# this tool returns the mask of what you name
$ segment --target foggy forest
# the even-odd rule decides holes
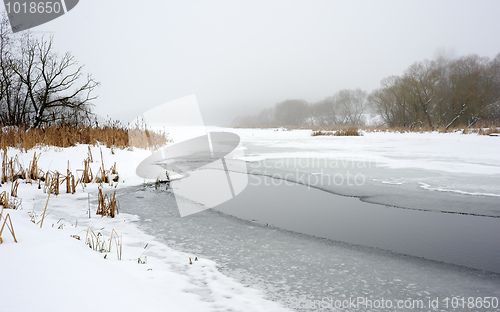
[[[425,129],[465,127],[498,125],[500,118],[500,53],[493,60],[473,54],[456,58],[441,57],[434,60],[427,60],[416,62],[407,68],[402,75],[386,77],[381,82],[381,87],[369,93],[360,89],[345,89],[314,103],[310,103],[303,99],[287,99],[254,115],[240,116],[233,121],[234,126],[296,126],[361,126],[368,125]],[[370,118],[371,115],[378,115],[378,118]]]

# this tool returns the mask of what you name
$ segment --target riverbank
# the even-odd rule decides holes
[[[17,189],[18,209],[3,209],[3,216],[10,215],[18,243],[16,243],[6,228],[2,235],[4,240],[0,247],[0,268],[4,289],[0,294],[1,308],[6,311],[88,311],[92,310],[129,311],[145,310],[150,311],[287,311],[281,305],[264,299],[262,292],[245,286],[219,272],[217,263],[196,255],[177,251],[140,230],[136,226],[137,216],[121,212],[113,218],[96,215],[98,184],[78,185],[76,194],[67,194],[62,190],[58,196],[53,194],[49,197],[43,228],[39,227],[48,196],[36,183],[30,184],[21,181]],[[103,147],[90,147],[95,160],[91,163],[94,174],[101,165],[100,153],[101,149],[106,168],[116,162],[119,181],[101,184],[106,193],[129,186],[143,184],[143,180],[135,176],[134,160],[151,153],[143,150],[128,151]],[[75,170],[83,166],[82,162],[88,152],[87,144],[68,148],[43,147],[23,153],[14,149],[8,149],[9,158],[17,155],[20,163],[27,167],[35,151],[41,154],[38,163],[40,169],[65,172],[69,164]],[[0,192],[11,190],[11,183],[4,183],[0,188]],[[94,251],[86,243],[86,238],[93,242]]]

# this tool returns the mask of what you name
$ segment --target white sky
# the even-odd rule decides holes
[[[61,52],[70,51],[102,85],[97,89],[96,113],[127,121],[148,109],[171,100],[192,94],[196,95],[206,124],[227,124],[238,114],[256,112],[288,98],[302,98],[311,102],[317,101],[345,88],[359,88],[369,91],[378,88],[381,80],[390,75],[400,75],[412,62],[434,58],[440,49],[454,52],[456,56],[474,53],[492,58],[500,52],[500,0],[417,0],[364,1],[314,0],[306,1],[274,0],[124,1],[82,0],[75,8],[62,17],[33,29],[35,33],[53,33],[56,48]]]

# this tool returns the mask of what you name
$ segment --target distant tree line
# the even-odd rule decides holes
[[[96,98],[93,94],[94,89],[99,85],[91,75],[83,75],[83,66],[79,65],[70,52],[60,56],[53,50],[53,39],[35,38],[30,32],[23,35],[14,35],[10,29],[8,20],[4,14],[0,23],[0,125],[9,125],[38,128],[44,125],[57,123],[78,124],[91,117],[91,101]]]
[[[425,126],[433,129],[437,127],[471,127],[480,121],[484,124],[498,123],[500,110],[500,53],[493,60],[475,55],[471,55],[449,60],[442,58],[435,61],[423,61],[414,63],[406,70],[402,76],[394,76],[386,78],[382,81],[382,87],[371,94],[369,99],[387,125],[393,127],[410,127]]]
[[[364,116],[368,110],[368,96],[366,92],[359,89],[351,90],[340,90],[339,92],[316,103],[309,103],[302,99],[291,99],[278,103],[272,108],[265,109],[256,115],[245,116],[237,117],[234,121],[234,125],[249,126],[302,126],[325,125],[363,125],[366,121]]]
[[[381,87],[370,94],[359,89],[341,91],[316,103],[310,103],[301,99],[288,100],[278,103],[272,108],[266,109],[255,115],[237,117],[234,121],[235,126],[268,126],[363,125],[367,122],[366,117],[370,111],[379,115],[382,123],[390,127],[425,128],[434,129],[438,127],[471,127],[479,122],[483,125],[498,125],[500,121],[500,54],[493,59],[472,55],[451,59],[439,58],[433,61],[426,60],[414,63],[400,76],[392,76],[382,80]]]

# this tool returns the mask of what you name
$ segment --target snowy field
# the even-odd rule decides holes
[[[3,214],[10,214],[18,242],[14,243],[8,232],[3,233],[4,242],[0,246],[0,268],[4,289],[0,294],[0,311],[87,311],[91,310],[126,311],[287,311],[286,302],[266,292],[265,279],[260,276],[248,277],[249,270],[239,269],[224,270],[223,256],[204,257],[203,244],[192,238],[181,251],[174,249],[182,244],[174,239],[175,233],[166,238],[160,233],[149,233],[133,210],[145,211],[140,200],[121,202],[121,206],[134,204],[114,218],[95,216],[97,185],[89,184],[84,190],[80,185],[76,194],[51,195],[43,228],[38,225],[48,197],[35,185],[20,183],[18,193],[23,203],[19,210],[4,209]],[[235,132],[240,136],[247,155],[239,159],[247,161],[251,171],[287,174],[299,170],[310,176],[338,174],[362,174],[365,183],[352,187],[343,182],[320,186],[312,180],[311,185],[337,194],[366,197],[366,201],[417,209],[463,213],[495,217],[500,215],[500,138],[474,135],[426,133],[368,133],[360,137],[312,137],[309,130],[282,131],[253,129],[214,129],[210,130]],[[500,280],[498,274],[453,268],[443,268],[435,264],[426,265],[419,262],[384,256],[344,244],[342,248],[337,247],[334,273],[341,279],[330,292],[347,296],[357,293],[376,296],[385,294],[411,296],[426,298],[437,295],[499,296]],[[41,148],[23,153],[9,148],[9,156],[18,155],[25,168],[33,157],[33,152],[41,153],[39,167],[45,170],[56,170],[65,173],[69,162],[73,171],[83,168],[82,160],[87,156],[87,145],[69,148]],[[134,174],[137,163],[152,153],[145,151],[112,150],[102,147],[104,162],[107,169],[116,161],[119,178],[118,183],[103,186],[106,191],[118,190],[122,192],[145,182]],[[107,254],[89,249],[84,243],[88,228],[107,240],[114,229],[123,241],[122,260],[118,260],[116,246]],[[93,147],[93,172],[100,166],[99,147]],[[219,218],[206,219],[200,214],[191,226],[211,220],[227,224]],[[185,139],[186,133],[177,133],[169,132],[175,143]],[[307,267],[296,267],[297,274],[311,275]],[[338,160],[336,167],[327,167],[321,160]],[[305,163],[284,163],[282,159],[306,159]],[[452,284],[453,294],[437,290]],[[0,187],[0,192],[11,190],[8,182]],[[319,243],[302,241],[304,249]],[[238,228],[220,235],[231,236],[239,232]],[[253,228],[249,227],[240,235],[251,235]],[[288,237],[276,234],[275,238],[282,239],[290,244]],[[203,232],[192,236],[203,241]],[[371,267],[373,263],[382,260],[387,263]],[[238,246],[238,240],[227,242]],[[267,236],[264,228],[260,238]],[[234,274],[230,277],[224,275],[230,271]],[[440,274],[443,279],[432,279]],[[170,230],[182,223],[176,222]],[[78,234],[80,241],[71,236]]]

